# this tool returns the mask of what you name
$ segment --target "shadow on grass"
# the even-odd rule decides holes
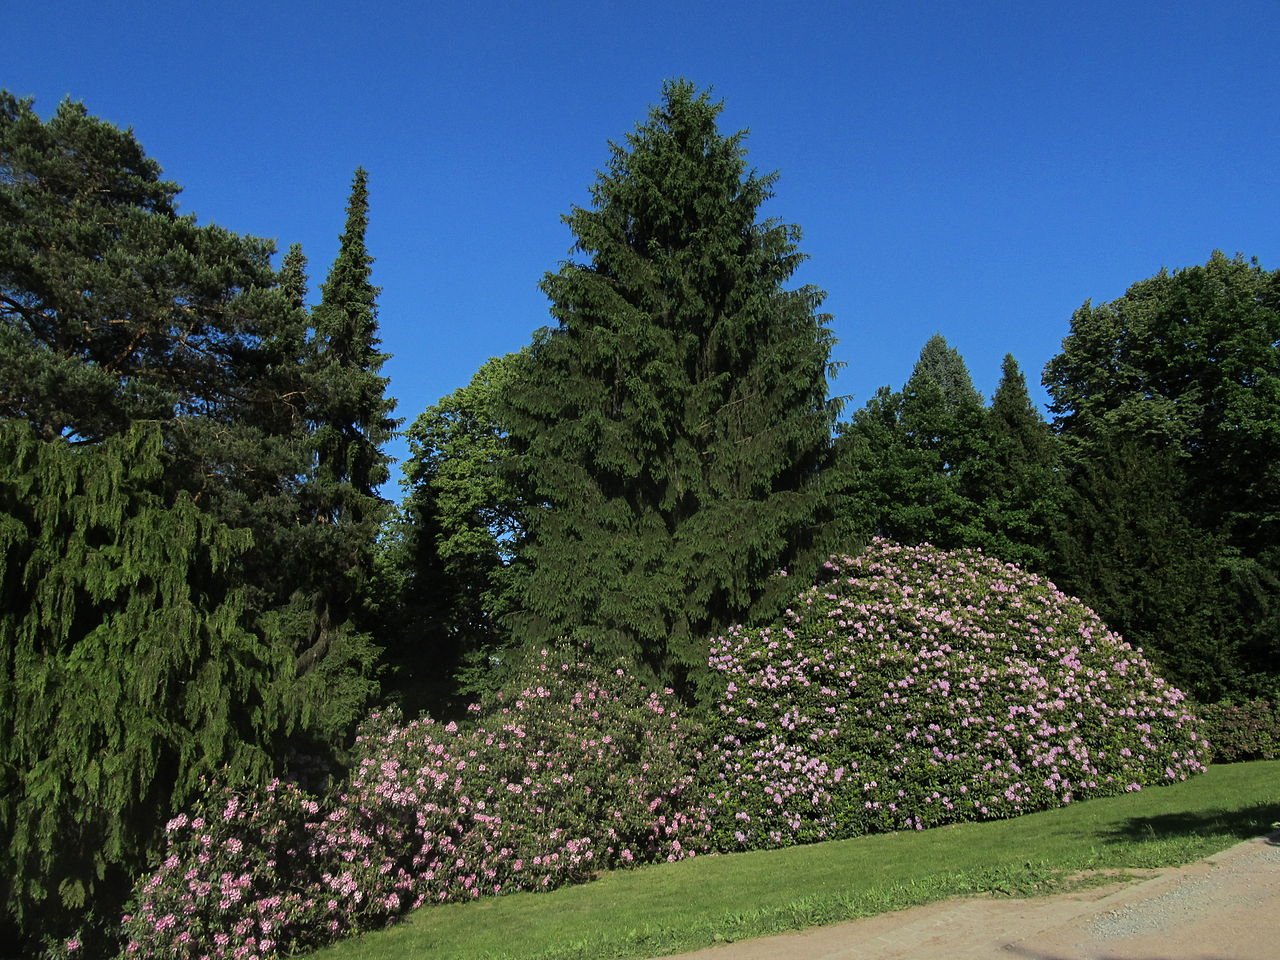
[[[1273,845],[1280,845],[1280,801],[1259,803],[1240,810],[1208,810],[1195,813],[1177,813],[1130,818],[1105,834],[1104,839],[1108,842],[1128,842],[1173,839],[1197,836],[1232,836],[1242,840],[1263,836]]]

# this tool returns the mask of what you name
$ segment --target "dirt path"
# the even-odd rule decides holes
[[[676,960],[995,960],[1280,960],[1280,833],[1246,842],[1186,867],[1154,871],[1140,881],[1027,900],[959,899],[923,906],[867,919],[681,954]]]

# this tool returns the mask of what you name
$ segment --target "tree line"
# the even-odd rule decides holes
[[[521,351],[494,359],[411,423],[401,505],[378,495],[390,474],[385,445],[400,425],[382,368],[372,258],[365,244],[370,206],[367,174],[355,171],[337,256],[312,304],[303,250],[229,232],[178,212],[177,191],[133,137],[67,101],[45,122],[30,102],[0,93],[0,891],[8,943],[113,926],[130,883],[157,849],[166,818],[217,779],[318,776],[340,764],[354,723],[379,699],[445,716],[498,682],[526,650],[568,637],[601,661],[621,660],[696,704],[709,692],[708,640],[733,623],[770,619],[829,556],[876,537],[974,547],[1047,576],[1088,603],[1202,702],[1276,695],[1280,604],[1280,276],[1238,256],[1148,278],[1111,303],[1082,305],[1046,375],[1052,422],[1040,415],[1012,356],[989,403],[978,393],[959,353],[935,335],[901,389],[884,388],[846,420],[831,390],[833,338],[820,289],[790,283],[803,258],[798,227],[759,216],[776,180],[748,168],[744,134],[719,131],[719,104],[686,82],[670,82],[644,122],[611,149],[585,206],[570,209],[574,257],[542,280],[552,319]]]

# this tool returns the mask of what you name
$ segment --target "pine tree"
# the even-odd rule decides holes
[[[586,261],[570,261],[542,282],[558,326],[534,347],[502,415],[511,432],[521,496],[529,505],[527,536],[521,546],[523,616],[517,635],[535,640],[570,634],[589,641],[600,657],[624,656],[677,683],[705,666],[708,635],[737,619],[750,618],[788,592],[778,570],[808,575],[812,549],[828,518],[821,470],[829,458],[833,408],[826,395],[831,337],[816,288],[785,289],[801,260],[798,229],[756,217],[776,179],[746,171],[743,134],[721,135],[715,122],[722,107],[684,81],[665,84],[662,102],[613,154],[592,189],[592,208],[576,208],[565,218]]]
[[[88,115],[83,105],[64,101],[47,124],[36,115],[31,104],[0,92],[0,416],[32,423],[46,440],[63,436],[86,443],[126,431],[133,420],[237,422],[247,388],[257,382],[257,347],[275,322],[270,242],[207,226],[177,214],[177,186],[160,179],[160,169],[131,135]],[[234,443],[215,431],[191,438],[170,430],[176,456],[191,460],[190,483],[216,486],[227,473],[223,466],[235,456]]]
[[[391,416],[396,402],[386,396],[387,379],[379,373],[387,355],[378,351],[377,290],[371,283],[372,261],[366,246],[369,204],[366,171],[356,169],[337,256],[322,287],[322,298],[310,317],[316,334],[308,380],[310,418],[312,423],[313,467],[304,492],[304,503],[314,524],[316,554],[310,559],[317,577],[309,637],[299,659],[299,672],[304,674],[351,645],[368,646],[360,631],[369,621],[368,601],[374,589],[371,581],[376,540],[388,506],[377,490],[389,479],[388,458],[382,449],[399,423]]]

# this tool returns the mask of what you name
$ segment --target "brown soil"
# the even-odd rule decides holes
[[[1280,833],[1252,840],[1185,867],[1141,872],[1140,877],[1029,900],[974,898],[947,901],[827,927],[721,946],[679,955],[678,960],[1016,960],[1280,960]]]

